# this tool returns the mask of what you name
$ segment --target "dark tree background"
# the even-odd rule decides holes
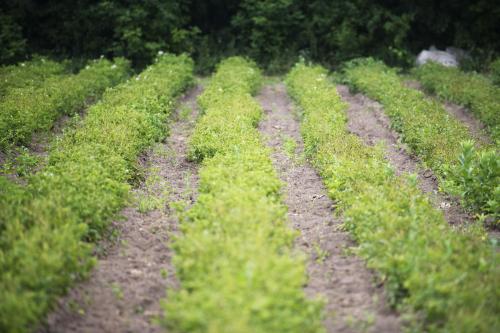
[[[128,57],[139,68],[148,64],[159,50],[174,52],[189,52],[194,56],[201,70],[207,70],[222,57],[231,54],[244,54],[253,58],[271,71],[279,71],[293,63],[300,56],[334,66],[344,60],[359,56],[376,56],[392,64],[403,65],[411,63],[413,55],[422,49],[434,45],[439,48],[454,46],[469,50],[478,60],[477,65],[496,56],[500,50],[500,6],[498,1],[488,0],[467,1],[463,0],[445,0],[441,1],[352,0],[170,0],[3,0],[0,6],[0,63],[11,63],[21,60],[34,53],[77,59],[95,58],[101,55]]]

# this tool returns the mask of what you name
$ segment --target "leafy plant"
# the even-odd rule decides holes
[[[414,74],[426,89],[442,98],[468,107],[472,113],[486,125],[490,132],[493,139],[500,145],[500,105],[500,89],[494,85],[485,77],[476,73],[467,73],[455,68],[445,67],[439,64],[431,62],[414,69]]]
[[[256,126],[262,114],[262,109],[250,94],[256,91],[261,81],[261,74],[254,64],[236,56],[222,61],[199,101],[204,113],[197,124],[189,144],[190,158],[201,162],[198,200],[185,215],[181,227],[182,233],[173,244],[175,255],[173,260],[181,288],[167,290],[168,296],[163,302],[164,315],[163,324],[171,332],[322,332],[322,304],[306,298],[302,287],[306,280],[304,257],[295,255],[292,246],[297,233],[287,227],[286,210],[280,198],[281,184],[274,169],[269,156],[270,152],[263,144]]]
[[[20,192],[15,185],[1,186],[0,207],[8,206],[7,214],[1,214],[0,246],[0,330],[4,332],[17,332],[30,330],[53,304],[57,297],[65,292],[70,285],[87,274],[95,261],[92,255],[92,245],[86,241],[99,239],[113,216],[127,203],[129,184],[134,175],[136,157],[146,148],[166,135],[165,122],[175,105],[174,100],[192,80],[193,62],[186,56],[163,55],[150,67],[133,79],[105,92],[101,101],[89,109],[87,115],[78,127],[65,133],[61,139],[55,142],[50,152],[47,167],[29,178],[28,186]]]
[[[286,81],[289,92],[303,111],[302,133],[307,154],[324,180],[330,196],[338,203],[338,207],[344,218],[344,225],[359,243],[358,252],[367,262],[368,266],[378,272],[388,293],[390,302],[412,318],[411,327],[414,331],[437,332],[493,332],[500,322],[496,313],[500,310],[498,284],[500,273],[498,265],[498,252],[495,246],[485,241],[484,229],[476,228],[460,231],[455,230],[444,220],[442,212],[433,207],[426,196],[418,188],[415,177],[397,176],[388,164],[379,148],[364,145],[360,138],[348,132],[346,126],[345,104],[341,102],[334,85],[329,82],[326,69],[299,64],[288,75]],[[361,86],[369,85],[371,91],[378,96],[382,94],[375,85],[387,90],[390,97],[404,95],[407,91],[394,92],[392,87],[386,84],[386,76],[393,82],[393,72],[381,71],[373,69],[350,73]],[[407,116],[401,111],[401,120],[405,120]],[[394,111],[393,116],[400,114]]]
[[[497,228],[500,217],[500,161],[496,149],[491,149],[478,152],[471,141],[462,143],[462,152],[459,157],[459,163],[451,168],[448,173],[448,180],[446,183],[450,192],[461,197],[465,205],[474,211],[479,211],[492,216],[495,221]]]
[[[126,79],[129,69],[129,63],[124,59],[117,59],[113,62],[102,59],[90,64],[76,75],[47,78],[39,87],[33,85],[9,90],[0,103],[0,148],[5,149],[10,146],[18,144],[28,144],[34,131],[46,131],[51,128],[55,120],[64,114],[72,115],[85,105],[87,99],[101,95],[107,87],[113,86]]]

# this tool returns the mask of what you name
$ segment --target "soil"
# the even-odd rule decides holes
[[[443,105],[446,111],[452,116],[457,119],[468,128],[469,132],[473,138],[477,141],[482,144],[489,144],[493,142],[486,131],[486,127],[480,120],[476,119],[472,112],[465,107],[453,103],[448,101],[444,101]],[[420,82],[413,80],[408,80],[404,82],[406,86],[420,91],[426,93]],[[435,97],[429,97],[435,99]]]
[[[296,243],[297,248],[309,256],[307,271],[309,279],[305,291],[310,298],[320,296],[326,300],[326,313],[325,326],[328,332],[344,333],[351,332],[380,332],[389,333],[402,331],[399,316],[387,306],[382,287],[376,285],[375,275],[367,269],[363,260],[348,253],[349,249],[355,245],[348,233],[341,230],[342,220],[334,215],[333,203],[330,199],[320,177],[315,171],[303,158],[303,143],[300,133],[299,122],[293,112],[293,106],[282,83],[264,86],[258,98],[266,114],[259,127],[269,147],[273,149],[272,161],[280,177],[285,183],[283,190],[285,204],[288,206],[288,218],[293,227],[299,230],[301,234]],[[297,145],[295,155],[288,154],[283,146],[285,140],[294,139]]]
[[[440,192],[437,178],[430,169],[422,169],[422,164],[417,157],[411,154],[406,146],[402,144],[398,133],[391,129],[389,117],[384,113],[383,107],[378,103],[361,94],[352,94],[347,86],[342,85],[338,85],[337,89],[343,100],[349,104],[347,111],[348,121],[348,130],[352,133],[357,135],[368,145],[374,145],[383,142],[385,147],[385,156],[395,170],[396,174],[401,175],[408,173],[413,173],[417,175],[421,190],[428,195],[434,205],[442,210],[446,219],[451,225],[460,226],[473,221],[473,219],[460,205],[458,201]]]
[[[178,220],[173,208],[168,207],[141,214],[136,207],[130,206],[122,211],[123,220],[113,222],[112,229],[117,231],[117,238],[105,241],[98,245],[100,259],[89,279],[71,289],[66,296],[60,299],[56,308],[48,317],[44,326],[38,332],[157,332],[163,331],[154,321],[161,315],[160,299],[165,298],[167,287],[176,287],[175,270],[171,263],[172,252],[169,248],[169,243],[172,237],[178,230]],[[175,202],[180,200],[193,202],[196,196],[197,180],[197,165],[186,160],[187,139],[192,131],[198,112],[196,98],[203,89],[198,85],[190,90],[181,100],[170,126],[170,134],[167,142],[161,144],[155,152],[151,151],[144,157],[142,162],[158,171],[159,175],[169,186],[168,202]],[[189,115],[183,115],[186,106],[192,110]],[[143,182],[135,191],[141,191],[146,186]]]

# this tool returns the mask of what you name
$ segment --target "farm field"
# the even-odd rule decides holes
[[[20,1],[0,1],[0,333],[500,333],[500,29],[500,3],[493,1],[268,0]]]
[[[255,63],[242,57],[229,57],[221,62],[210,77],[195,77],[191,58],[160,53],[152,65],[132,77],[128,61],[123,59],[94,61],[75,75],[65,72],[61,64],[45,60],[28,65],[5,67],[2,73],[23,73],[15,83],[6,79],[2,97],[4,125],[0,182],[0,330],[7,332],[127,332],[405,332],[495,332],[498,327],[500,270],[498,265],[499,163],[494,122],[488,122],[473,105],[439,90],[439,85],[429,89],[444,99],[463,104],[481,126],[481,140],[461,118],[449,112],[442,102],[410,84],[396,70],[369,58],[350,62],[332,77],[324,67],[299,62],[283,77],[266,77]],[[425,67],[413,73],[425,88],[434,80]],[[49,137],[42,146],[32,144],[41,133]],[[496,97],[482,98],[491,112]],[[66,115],[73,120],[55,124]]]

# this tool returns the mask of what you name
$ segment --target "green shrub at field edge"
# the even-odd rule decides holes
[[[204,113],[196,126],[189,145],[189,153],[192,160],[203,161],[200,172],[199,195],[196,203],[187,213],[181,226],[183,233],[174,242],[175,255],[173,260],[181,287],[170,291],[163,305],[165,312],[164,326],[172,332],[229,332],[233,333],[256,332],[322,332],[321,315],[321,303],[307,300],[302,287],[306,282],[304,258],[294,253],[292,245],[297,233],[287,227],[286,208],[281,202],[280,193],[281,184],[271,163],[270,152],[263,144],[256,126],[262,114],[261,106],[249,95],[259,87],[261,76],[254,64],[236,56],[222,62],[199,101]]]
[[[165,122],[173,107],[175,99],[192,80],[193,62],[185,56],[164,55],[140,75],[129,81],[106,92],[101,102],[90,108],[87,116],[79,127],[65,134],[52,148],[46,168],[30,178],[25,193],[18,194],[15,189],[7,191],[7,198],[0,198],[4,202],[10,203],[17,201],[17,205],[10,205],[13,209],[2,222],[2,229],[0,236],[0,330],[4,332],[17,332],[30,330],[51,306],[58,295],[64,292],[73,282],[87,273],[95,260],[91,255],[92,246],[83,239],[97,239],[115,213],[128,201],[128,183],[134,175],[135,163],[138,154],[153,142],[163,138],[166,133]]]
[[[494,85],[485,77],[476,73],[466,73],[457,68],[446,67],[436,63],[431,62],[414,69],[413,73],[427,90],[438,95],[441,98],[468,107],[474,115],[486,125],[490,132],[492,137],[498,144],[500,139],[500,89]]]
[[[433,169],[440,178],[443,189],[450,193],[460,195],[465,206],[479,214],[498,216],[498,205],[500,192],[498,179],[500,179],[499,158],[495,148],[487,147],[483,149],[491,152],[477,155],[478,160],[468,165],[476,169],[468,171],[471,175],[464,179],[464,173],[460,171],[459,156],[464,154],[462,143],[472,139],[466,127],[447,113],[441,104],[428,98],[420,91],[405,87],[403,82],[394,69],[389,68],[381,62],[368,58],[355,60],[347,64],[344,71],[345,77],[350,84],[383,104],[385,112],[390,116],[393,127],[402,134],[403,141],[412,149],[415,154],[421,157],[426,165]],[[495,164],[489,162],[493,155],[497,155]],[[481,188],[482,194],[477,196],[476,188]],[[488,178],[489,183],[483,183]],[[487,174],[487,177],[480,176]]]
[[[489,67],[490,69],[490,74],[492,82],[497,85],[500,85],[500,58],[497,58],[496,60],[491,63]]]
[[[484,241],[485,237],[481,230],[455,231],[445,221],[441,212],[434,208],[418,189],[415,177],[397,177],[384,158],[381,148],[365,146],[360,139],[347,131],[345,110],[346,106],[341,100],[333,85],[328,80],[326,70],[320,67],[309,67],[299,63],[288,75],[286,80],[289,92],[304,112],[302,128],[306,152],[324,180],[330,195],[344,215],[345,225],[359,243],[358,253],[367,260],[368,266],[376,270],[388,291],[389,299],[403,311],[407,310],[416,315],[411,327],[417,331],[436,332],[496,332],[500,324],[497,314],[500,310],[499,297],[500,269],[498,265],[498,254],[495,247]]]
[[[9,90],[0,103],[0,149],[4,150],[13,145],[20,144],[28,144],[32,134],[37,131],[46,131],[50,129],[55,121],[64,114],[72,115],[84,106],[88,99],[100,96],[106,88],[113,86],[126,79],[130,69],[129,62],[122,58],[117,58],[114,62],[104,59],[97,60],[89,64],[76,75],[50,77],[38,86],[34,85]]]

